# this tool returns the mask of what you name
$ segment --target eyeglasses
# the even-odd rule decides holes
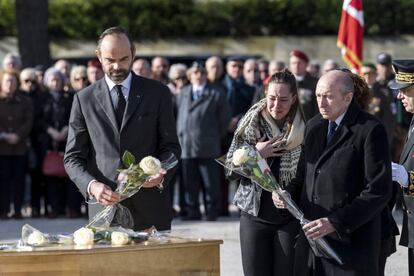
[[[32,83],[36,83],[36,80],[30,79],[26,79],[22,81],[25,83],[30,83],[28,82]]]
[[[81,81],[79,80],[85,81],[88,79],[85,77],[78,77],[73,79],[76,81]]]

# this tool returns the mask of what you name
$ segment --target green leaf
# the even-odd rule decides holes
[[[103,240],[110,241],[112,231],[106,230],[102,230],[94,234],[94,242],[97,242]]]
[[[127,151],[125,151],[122,158],[122,161],[125,167],[130,167],[130,165],[134,165],[136,161],[134,156],[131,152]]]

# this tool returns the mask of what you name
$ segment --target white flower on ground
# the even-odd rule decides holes
[[[150,175],[156,175],[161,169],[161,162],[157,159],[151,156],[147,156],[141,160],[139,164],[140,168],[144,171],[145,174]]]
[[[116,231],[115,231],[111,233],[111,244],[114,245],[124,245],[128,243],[129,241],[129,237],[127,233]]]
[[[30,245],[43,245],[46,241],[44,235],[37,231],[35,231],[29,235],[28,238],[27,243]]]
[[[74,232],[73,236],[74,238],[74,243],[77,245],[92,245],[94,241],[94,234],[92,230],[88,228],[83,227]]]
[[[239,166],[246,162],[249,158],[248,153],[249,153],[247,149],[245,148],[238,148],[233,154],[233,156],[232,161],[235,166]]]

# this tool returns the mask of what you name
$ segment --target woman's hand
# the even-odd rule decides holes
[[[272,192],[272,199],[274,204],[276,208],[281,209],[285,209],[286,207],[284,202],[280,196],[275,192],[276,191]],[[290,197],[290,194],[288,192],[284,191],[283,192],[284,194]]]
[[[259,151],[260,155],[264,158],[274,157],[281,156],[284,152],[286,149],[286,140],[282,138],[284,137],[282,135],[274,137],[273,138],[267,141],[263,141],[266,139],[266,136],[263,136],[256,145],[256,149]]]
[[[48,129],[47,127],[47,132],[49,135],[54,141],[58,141],[59,137],[59,132],[55,129],[51,127],[49,127]]]

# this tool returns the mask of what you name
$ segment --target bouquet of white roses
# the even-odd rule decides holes
[[[265,190],[271,192],[276,192],[281,197],[285,204],[286,208],[299,221],[302,226],[310,222],[310,221],[305,218],[303,213],[291,198],[288,192],[284,191],[279,184],[272,173],[265,159],[261,157],[258,151],[252,146],[247,144],[236,150],[235,149],[230,161],[227,157],[223,157],[216,160],[231,172],[234,172],[244,177],[248,178]],[[312,249],[316,256],[336,259],[335,260],[340,264],[342,264],[342,260],[337,254],[329,245],[324,238],[321,238],[316,240],[308,240]]]
[[[145,182],[152,176],[158,174],[161,169],[169,170],[177,165],[178,161],[172,153],[168,159],[162,162],[152,156],[148,156],[144,158],[137,164],[134,156],[130,152],[126,151],[122,159],[124,166],[128,169],[120,170],[117,180],[118,186],[115,192],[119,193],[121,201],[132,196],[139,191]],[[134,223],[130,211],[119,203],[107,206],[93,217],[93,218],[86,228],[97,229],[107,229],[111,226],[121,226],[124,228],[129,229],[133,228]],[[160,185],[158,187],[161,191],[164,187]]]

